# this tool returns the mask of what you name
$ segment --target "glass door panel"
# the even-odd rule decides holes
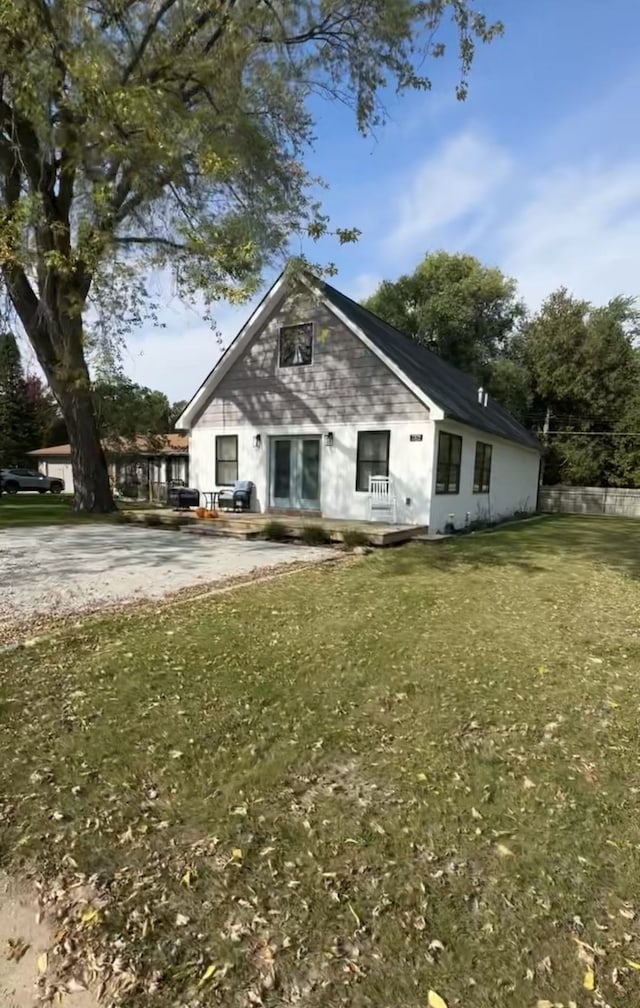
[[[320,510],[320,442],[318,438],[308,439],[300,439],[299,451],[300,465],[299,496],[299,508],[311,510]]]
[[[274,507],[289,508],[294,507],[293,501],[292,478],[293,474],[292,459],[292,439],[273,439],[272,444],[272,501]]]
[[[270,495],[270,503],[272,507],[287,509],[320,510],[320,437],[299,437],[287,438],[270,438],[270,470],[271,474]]]

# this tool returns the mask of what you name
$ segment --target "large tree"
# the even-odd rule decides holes
[[[638,468],[638,441],[620,439],[620,433],[633,427],[640,383],[640,362],[634,344],[637,316],[633,299],[618,297],[603,306],[596,307],[561,288],[549,296],[523,330],[524,355],[530,371],[534,393],[531,419],[548,442],[545,481],[607,486],[630,477],[622,475]]]
[[[517,294],[515,281],[505,276],[498,268],[485,266],[475,256],[438,251],[426,255],[413,272],[402,276],[395,281],[384,281],[366,303],[368,308],[451,363],[476,377],[479,382],[488,382],[492,360],[505,351],[516,322],[524,315],[524,308]]]
[[[15,336],[10,332],[0,333],[0,468],[15,465],[24,464],[27,460],[27,452],[38,447],[39,435],[36,407],[29,383],[23,371],[20,352]]]
[[[108,378],[104,377],[94,383],[93,390],[96,416],[100,436],[104,438],[132,439],[138,434],[165,434],[171,430],[171,407],[165,394],[136,384],[122,374],[114,374]]]
[[[256,289],[262,269],[285,251],[293,233],[321,236],[328,229],[303,160],[314,135],[308,97],[320,94],[352,104],[363,133],[381,119],[377,95],[387,84],[400,89],[430,87],[421,70],[425,57],[444,54],[435,32],[451,17],[463,67],[459,95],[463,97],[476,41],[492,39],[501,26],[491,25],[470,0],[97,0],[4,0],[0,10],[0,257],[5,286],[63,413],[71,441],[76,507],[101,511],[113,506],[93,408],[85,351],[88,308],[93,304],[97,327],[116,337],[140,317],[145,270],[171,265],[182,295],[202,293],[208,305],[220,297],[244,297]]]

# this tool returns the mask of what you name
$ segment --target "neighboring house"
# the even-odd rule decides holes
[[[191,484],[204,492],[232,484],[237,478],[255,482],[255,511],[300,511],[334,518],[365,520],[370,518],[369,476],[389,476],[395,496],[398,522],[428,525],[433,532],[453,523],[457,528],[479,518],[495,518],[536,509],[540,453],[538,441],[468,376],[401,333],[328,284],[310,275],[293,280],[285,274],[279,278],[203,383],[175,425],[190,432]]]
[[[159,435],[138,435],[133,438],[110,439],[102,441],[112,485],[130,496],[162,498],[166,484],[174,480],[188,482],[189,474],[188,440],[186,436],[174,433]],[[70,444],[39,449],[29,453],[37,462],[39,470],[47,475],[64,479],[66,492],[73,492],[73,483]]]

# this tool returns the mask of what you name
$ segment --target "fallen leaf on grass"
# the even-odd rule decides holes
[[[431,989],[428,993],[428,1004],[429,1008],[447,1008],[447,1005],[443,998],[436,992]]]
[[[503,844],[496,844],[496,850],[499,856],[505,858],[514,856],[513,852],[510,848]]]
[[[586,990],[593,991],[595,988],[595,975],[593,969],[590,967],[588,967],[585,973],[583,981],[583,985]]]
[[[241,848],[234,848],[232,851],[232,860],[237,862],[241,861],[243,856]]]
[[[47,971],[48,961],[48,957],[46,951],[37,957],[37,968],[40,973],[44,973]]]
[[[216,970],[216,966],[214,964],[210,964],[207,968],[202,976],[197,986],[201,987],[207,982],[209,981],[214,974]]]
[[[631,967],[632,969],[640,971],[640,962],[630,960],[626,960],[627,965]]]

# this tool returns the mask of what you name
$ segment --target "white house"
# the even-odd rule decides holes
[[[275,283],[188,404],[175,427],[189,432],[190,483],[201,491],[215,490],[243,479],[255,483],[253,509],[262,512],[304,512],[330,518],[365,520],[370,518],[369,476],[388,476],[396,504],[398,522],[425,525],[435,532],[450,524],[460,527],[478,518],[496,518],[536,509],[540,454],[538,441],[468,376],[447,363],[323,281],[309,275],[293,279],[285,273]]]

